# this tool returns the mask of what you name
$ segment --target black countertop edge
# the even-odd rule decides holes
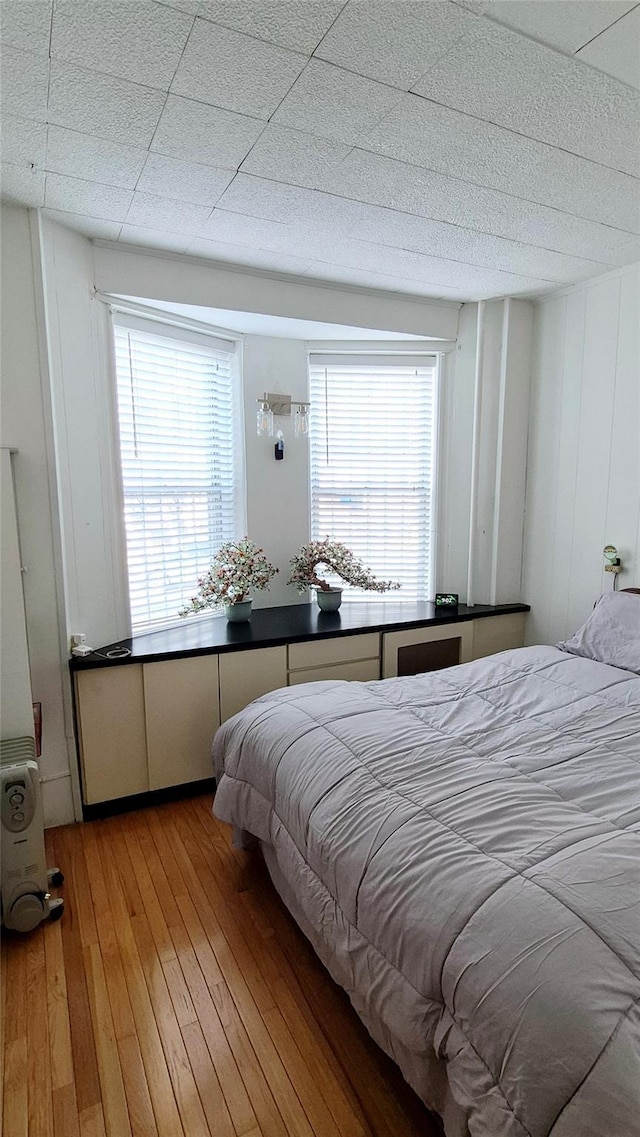
[[[315,604],[300,604],[255,610],[247,623],[229,624],[223,615],[186,620],[184,626],[126,639],[97,649],[86,657],[71,656],[69,664],[72,671],[152,662],[284,645],[308,640],[407,630],[412,628],[451,624],[494,616],[528,612],[531,606],[521,603],[495,605],[459,606],[457,610],[437,610],[432,602],[405,604],[383,602],[379,604],[344,603],[337,613],[321,613]],[[123,647],[131,653],[121,658],[105,659],[107,652]]]

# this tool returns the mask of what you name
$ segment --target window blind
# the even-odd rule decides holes
[[[178,620],[179,610],[195,592],[198,577],[208,568],[213,554],[222,542],[237,535],[239,490],[235,420],[234,343],[124,315],[114,315],[115,355],[120,446],[132,632],[150,631]]]
[[[313,539],[330,537],[344,542],[379,578],[400,581],[402,591],[385,594],[349,589],[349,600],[384,601],[385,597],[401,601],[427,600],[431,593],[431,576],[436,402],[436,360],[434,356],[310,355],[311,526]]]

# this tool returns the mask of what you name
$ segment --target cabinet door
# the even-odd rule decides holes
[[[219,658],[220,680],[220,704],[221,722],[226,720],[258,696],[287,685],[286,646],[248,650],[220,654]]]
[[[76,674],[77,709],[84,803],[92,804],[144,792],[149,789],[148,782],[142,666],[132,664],[84,671]]]
[[[144,664],[144,691],[149,780],[149,788],[153,790],[212,777],[213,773],[210,755],[212,738],[220,722],[218,688],[218,656],[209,655]]]
[[[405,630],[383,634],[383,650],[382,677],[387,678],[405,674],[415,674],[422,670],[431,670],[454,663],[468,662],[472,657],[473,630],[471,621]],[[413,664],[407,669],[403,669],[403,650],[413,649],[420,645],[435,645],[451,640],[458,641],[453,659],[449,651],[442,651],[442,664],[434,663],[432,652],[425,653],[425,664],[422,669],[415,661],[419,653],[410,650],[406,652]],[[451,647],[447,642],[446,647]]]
[[[522,646],[524,641],[525,613],[514,613],[477,619],[473,623],[473,659],[480,658],[501,651]]]

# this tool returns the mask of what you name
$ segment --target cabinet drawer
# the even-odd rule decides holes
[[[379,633],[368,633],[363,635],[345,636],[322,640],[315,640],[289,645],[289,670],[293,671],[302,668],[314,668],[348,661],[374,659],[379,657]]]
[[[324,680],[345,680],[366,682],[379,679],[379,661],[378,658],[351,662],[344,662],[336,664],[297,670],[289,673],[289,685],[293,685]]]

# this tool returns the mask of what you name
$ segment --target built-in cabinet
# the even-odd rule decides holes
[[[422,672],[469,661],[508,648],[522,646],[524,635],[524,611],[473,620],[351,635],[339,634],[274,646],[224,650],[155,661],[109,665],[75,670],[75,693],[84,803],[88,806],[209,778],[212,774],[210,754],[212,738],[218,726],[260,695],[284,686],[330,679],[368,681]]]

